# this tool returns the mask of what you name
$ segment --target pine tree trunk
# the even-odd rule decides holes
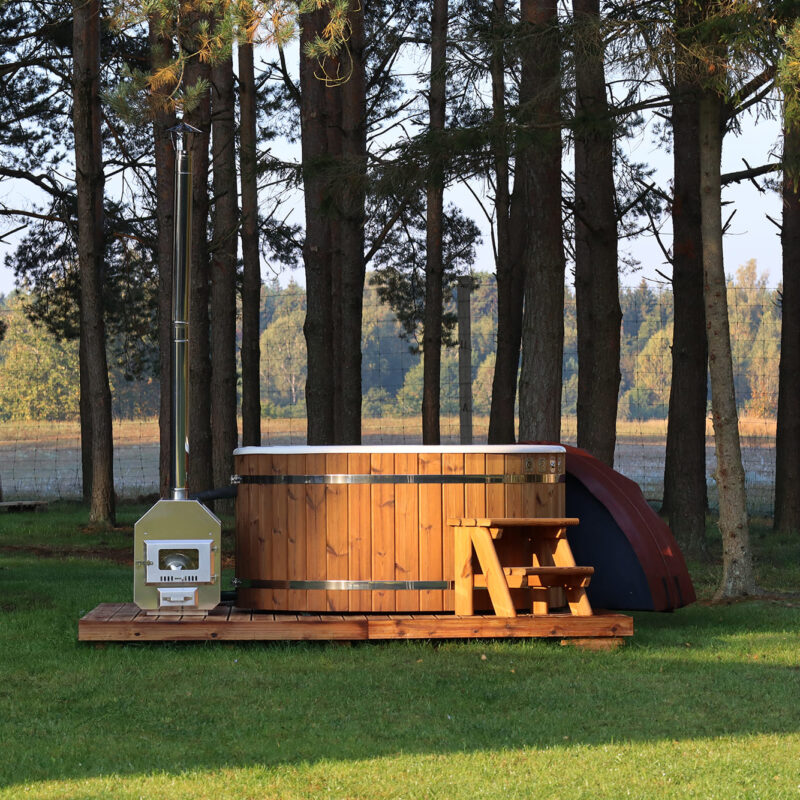
[[[92,413],[88,375],[88,363],[86,353],[86,344],[85,337],[81,337],[79,344],[79,379],[80,387],[79,410],[81,446],[82,490],[83,501],[87,506],[91,503],[92,469]]]
[[[520,91],[520,99],[533,141],[518,155],[517,172],[522,174],[527,196],[524,224],[529,236],[523,259],[525,268],[525,284],[522,341],[522,361],[519,390],[520,440],[559,441],[564,328],[563,324],[565,263],[563,245],[561,215],[560,50],[556,0],[523,0],[521,7],[523,23],[528,29],[527,42],[523,52]]]
[[[340,85],[328,85],[317,76],[321,68],[316,60],[300,57],[302,159],[306,223],[306,236],[303,253],[306,272],[307,306],[304,330],[307,347],[307,368],[306,395],[309,444],[359,444],[361,429],[361,329],[364,276],[364,212],[366,177],[366,106],[365,93],[363,11],[357,10],[351,16],[351,32],[342,65],[329,60],[325,65],[331,74],[349,74],[348,80]],[[307,14],[301,34],[301,50],[328,24],[325,10]]]
[[[613,468],[615,444],[617,408],[620,380],[620,328],[622,315],[619,301],[617,233],[613,168],[613,121],[609,113],[605,86],[603,37],[600,22],[599,0],[573,0],[576,43],[575,198],[575,282],[577,321],[578,377],[577,412],[577,444]]]
[[[331,291],[329,300],[332,325],[330,335],[333,341],[334,358],[330,366],[333,373],[333,393],[331,400],[333,407],[334,443],[339,444],[343,411],[342,394],[343,377],[342,329],[343,273],[344,259],[342,235],[343,227],[340,211],[345,189],[336,185],[337,179],[331,172],[328,179],[329,225]],[[342,108],[341,104],[343,87],[339,86],[333,91],[327,91],[325,98],[327,108],[328,120],[334,122],[327,127],[326,140],[329,155],[333,155],[339,165],[342,161],[343,131],[341,125]]]
[[[429,96],[429,129],[432,148],[426,191],[426,259],[425,304],[423,327],[423,375],[422,428],[424,444],[440,444],[440,394],[443,304],[443,205],[444,185],[443,154],[437,144],[444,130],[446,106],[446,59],[448,12],[448,0],[434,0],[431,23],[431,66]]]
[[[190,152],[192,160],[192,228],[190,240],[191,254],[189,284],[190,288],[189,317],[189,413],[187,422],[189,443],[187,480],[190,493],[208,490],[213,487],[211,420],[211,369],[210,354],[208,221],[209,217],[209,188],[208,183],[209,163],[210,99],[207,92],[192,112],[186,115],[186,122],[199,129],[200,133],[191,135]],[[185,78],[187,85],[193,85],[201,78],[209,78],[208,66],[192,59],[187,66]]]
[[[306,280],[307,307],[304,327],[307,349],[306,401],[307,405],[307,441],[309,445],[334,444],[334,380],[333,371],[334,357],[333,324],[331,303],[332,289],[331,237],[329,213],[324,212],[328,193],[325,169],[328,150],[327,130],[329,124],[326,97],[327,87],[316,76],[317,63],[301,55],[300,63],[302,158],[306,228],[303,252]],[[301,30],[300,43],[301,53],[325,23],[324,12],[319,11],[308,14]]]
[[[335,388],[339,406],[336,418],[337,444],[360,444],[361,440],[362,364],[361,346],[364,286],[366,270],[364,228],[365,220],[367,151],[364,11],[359,9],[350,13],[351,30],[348,45],[352,66],[349,80],[341,86],[340,115],[342,164],[347,176],[341,195],[340,219],[341,277],[342,297],[335,311],[340,317],[338,347],[341,366],[337,374],[341,376],[341,384]]]
[[[489,425],[488,442],[494,444],[515,442],[515,407],[520,350],[523,302],[523,274],[521,268],[521,259],[512,253],[512,241],[524,233],[522,226],[512,227],[508,147],[507,142],[505,98],[504,30],[507,20],[505,0],[494,0],[492,19],[492,54],[490,62],[494,134],[492,144],[495,175],[496,255],[497,303],[497,342]]]
[[[212,156],[214,201],[210,296],[211,334],[211,412],[213,479],[214,488],[229,485],[233,462],[233,453],[238,441],[236,410],[237,406],[236,379],[236,270],[238,235],[238,207],[236,169],[234,81],[232,59],[231,55],[212,68],[211,79],[212,114]]]
[[[800,395],[800,190],[800,178],[800,131],[795,127],[784,124],[784,160],[782,232],[783,286],[781,309],[781,334],[776,445],[776,474],[774,520],[774,530],[800,532],[800,417],[797,406]]]
[[[703,259],[700,204],[699,108],[696,92],[685,80],[677,83],[672,116],[674,145],[674,182],[672,212],[673,234],[673,272],[674,328],[672,348],[672,362],[662,512],[667,514],[672,531],[685,552],[698,556],[705,554],[705,515],[707,506],[705,468],[705,432],[708,384],[707,379],[708,359],[703,296]]]
[[[247,446],[261,446],[260,363],[260,321],[261,283],[258,222],[258,206],[256,149],[257,135],[256,94],[252,44],[246,43],[238,46],[240,114],[240,130],[241,218],[241,234],[243,269],[241,296],[242,314],[241,368],[242,374],[242,445]]]
[[[159,288],[158,310],[160,399],[159,414],[159,478],[160,496],[165,498],[170,496],[170,472],[172,439],[171,435],[172,329],[172,293],[174,202],[174,149],[168,130],[176,124],[175,112],[160,106],[155,111],[153,122],[155,161],[155,194],[156,208],[158,280]],[[171,42],[159,34],[153,23],[150,28],[149,39],[154,68],[167,63],[171,55]]]
[[[705,302],[713,417],[717,463],[715,478],[718,484],[720,513],[719,522],[723,551],[723,577],[716,594],[717,599],[752,595],[755,589],[746,505],[745,478],[741,454],[734,386],[722,243],[721,194],[720,172],[722,140],[721,97],[714,90],[706,89],[701,93],[699,114],[701,203]]]
[[[91,486],[90,522],[106,525],[113,525],[115,513],[111,393],[108,380],[102,277],[104,257],[103,228],[103,198],[104,178],[102,157],[100,87],[100,23],[101,7],[98,0],[79,0],[73,4],[73,118],[75,149],[78,230],[78,256],[80,272],[80,333],[85,355],[91,420],[92,481]]]

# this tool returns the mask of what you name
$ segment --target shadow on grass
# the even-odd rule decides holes
[[[0,786],[30,781],[251,766],[376,758],[400,753],[427,754],[697,738],[799,731],[796,700],[800,693],[797,635],[800,610],[751,602],[727,607],[693,607],[671,614],[637,614],[635,639],[617,652],[588,653],[542,641],[364,643],[347,646],[314,643],[166,644],[109,645],[104,650],[76,642],[77,619],[98,602],[130,599],[130,570],[98,562],[0,559],[0,741]]]

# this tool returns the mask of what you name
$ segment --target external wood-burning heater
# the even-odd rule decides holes
[[[188,324],[191,215],[191,157],[188,146],[188,137],[197,130],[182,122],[172,130],[176,153],[175,164],[175,194],[172,315],[173,319],[171,469],[172,499],[162,499],[137,522],[134,529],[134,601],[141,609],[160,614],[179,614],[204,613],[220,602],[221,523],[203,504],[189,499],[186,484],[186,454],[188,403]]]

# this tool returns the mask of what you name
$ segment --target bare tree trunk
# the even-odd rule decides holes
[[[304,328],[308,352],[306,394],[309,444],[359,444],[361,432],[361,328],[364,275],[364,211],[366,176],[366,104],[365,97],[363,11],[352,12],[351,33],[342,64],[326,63],[332,74],[338,69],[350,78],[341,85],[328,85],[316,75],[321,65],[302,56],[300,66],[302,154],[306,225],[304,252],[307,293],[307,310]],[[301,35],[301,49],[328,23],[324,10],[307,15]]]
[[[458,337],[459,410],[459,422],[460,444],[473,445],[473,403],[472,380],[472,345],[471,322],[471,300],[472,282],[470,277],[464,277],[459,279],[456,292]]]
[[[560,437],[560,417],[564,329],[563,325],[565,264],[563,247],[561,213],[560,51],[556,0],[521,0],[522,21],[528,28],[528,41],[523,51],[520,96],[524,121],[529,123],[533,141],[517,158],[517,172],[522,172],[528,197],[524,222],[529,235],[524,255],[525,281],[520,388],[520,439],[558,441]]]
[[[576,45],[575,196],[575,280],[578,348],[577,444],[613,468],[615,447],[617,406],[620,381],[620,327],[622,315],[619,300],[617,234],[613,164],[613,120],[609,114],[605,83],[603,34],[601,29],[599,0],[573,0]]]
[[[301,55],[300,62],[302,156],[306,229],[303,251],[307,292],[307,310],[304,329],[307,346],[307,371],[306,396],[308,425],[307,430],[307,444],[334,444],[334,379],[333,375],[334,353],[332,308],[330,217],[325,211],[328,190],[325,166],[328,148],[327,139],[327,126],[336,122],[328,120],[326,92],[331,91],[315,75],[317,63]],[[301,31],[300,44],[301,52],[325,23],[324,12],[318,11],[308,15]]]
[[[211,489],[213,485],[211,425],[211,368],[210,355],[208,218],[209,214],[208,182],[209,160],[210,100],[207,92],[192,112],[186,115],[186,122],[201,130],[191,137],[190,152],[192,160],[192,205],[191,258],[189,324],[189,406],[188,433],[189,437],[188,482],[190,493]],[[186,66],[186,85],[193,85],[201,78],[208,78],[208,66],[193,60]]]
[[[341,417],[343,410],[342,398],[343,368],[341,347],[342,337],[342,319],[341,310],[343,297],[342,270],[344,262],[342,235],[342,222],[340,214],[342,197],[335,185],[337,179],[330,173],[328,186],[329,210],[330,216],[329,227],[331,290],[329,301],[331,308],[331,322],[332,326],[330,334],[334,344],[334,359],[330,366],[333,373],[333,394],[331,398],[333,405],[334,443],[340,443]],[[337,87],[336,91],[329,91],[325,98],[327,107],[329,124],[326,133],[326,141],[329,154],[334,154],[341,165],[343,133],[341,123],[342,108],[341,104],[343,87]]]
[[[81,444],[82,490],[83,502],[88,505],[91,503],[92,471],[92,413],[88,375],[88,366],[85,337],[80,336],[79,344],[79,378],[80,388],[79,409]]]
[[[425,304],[423,327],[423,379],[422,422],[423,444],[440,444],[440,396],[443,296],[443,211],[444,177],[441,148],[438,141],[444,130],[446,106],[446,60],[448,9],[448,0],[434,0],[431,23],[431,68],[428,100],[430,141],[432,146],[426,192],[426,259]]]
[[[104,180],[102,156],[100,90],[100,24],[101,6],[99,0],[77,0],[73,6],[73,118],[75,149],[81,308],[80,315],[80,333],[86,359],[91,421],[92,479],[89,521],[105,525],[113,525],[115,513],[111,395],[108,380],[102,277],[104,257],[103,228],[103,198]]]
[[[214,197],[210,300],[211,330],[211,412],[213,483],[216,488],[229,484],[233,463],[233,453],[238,441],[236,410],[236,274],[238,219],[235,132],[235,107],[232,56],[212,68],[211,82],[212,100],[212,157]]]
[[[699,115],[702,228],[705,302],[713,417],[717,461],[716,478],[719,491],[720,521],[723,551],[723,577],[715,597],[728,598],[754,594],[755,588],[746,505],[745,478],[741,455],[734,387],[726,286],[722,246],[721,195],[720,171],[722,140],[722,98],[714,90],[706,89],[701,93]]]
[[[366,193],[366,107],[364,11],[358,10],[350,14],[351,31],[348,44],[352,67],[349,80],[341,87],[341,162],[345,167],[347,176],[341,197],[340,218],[341,277],[342,297],[335,312],[340,316],[338,342],[341,383],[336,388],[336,395],[340,400],[340,411],[336,414],[337,442],[343,444],[359,444],[361,440],[361,366],[362,362],[361,345],[364,283],[366,270],[364,230]]]
[[[662,513],[667,513],[672,531],[686,552],[698,556],[705,554],[705,515],[707,507],[705,469],[705,439],[708,357],[703,296],[703,258],[700,204],[699,110],[696,90],[685,80],[679,80],[675,90],[672,118],[673,127],[674,177],[672,212],[673,234],[673,272],[674,328],[672,348],[672,363]]]
[[[781,237],[783,262],[783,288],[781,306],[782,313],[776,446],[776,475],[774,521],[774,530],[800,532],[800,414],[798,414],[797,401],[800,396],[800,191],[798,191],[800,170],[800,130],[785,122],[784,136],[783,216]]]
[[[252,44],[244,43],[238,49],[240,113],[241,233],[243,271],[241,295],[242,299],[242,331],[241,354],[242,386],[242,445],[247,446],[261,446],[261,415],[259,370],[260,360],[259,323],[260,317],[261,283],[258,219],[257,164],[256,148],[257,136],[256,94]]]
[[[497,297],[498,307],[496,360],[493,380],[488,439],[489,443],[511,443],[515,441],[515,408],[522,322],[523,296],[523,276],[520,257],[514,257],[512,250],[512,238],[520,239],[524,233],[523,227],[511,225],[511,203],[505,101],[504,27],[507,19],[505,0],[494,0],[492,19],[492,54],[490,62],[494,133],[492,145],[495,172],[496,252]],[[523,184],[520,180],[514,191]]]
[[[176,124],[176,113],[159,105],[155,110],[153,125],[155,158],[157,251],[159,293],[158,308],[160,400],[159,413],[159,485],[161,498],[170,496],[171,433],[172,329],[172,316],[171,312],[174,197],[174,149],[168,130]],[[160,35],[154,23],[150,28],[149,39],[154,68],[167,63],[171,56],[171,44],[168,39]]]

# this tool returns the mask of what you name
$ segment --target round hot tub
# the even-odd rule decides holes
[[[235,481],[239,484],[236,507],[236,571],[239,607],[265,610],[324,612],[433,612],[453,610],[453,536],[448,517],[564,517],[565,450],[557,445],[412,446],[245,447],[235,450]],[[514,548],[515,563],[530,563],[525,540],[496,544]]]

